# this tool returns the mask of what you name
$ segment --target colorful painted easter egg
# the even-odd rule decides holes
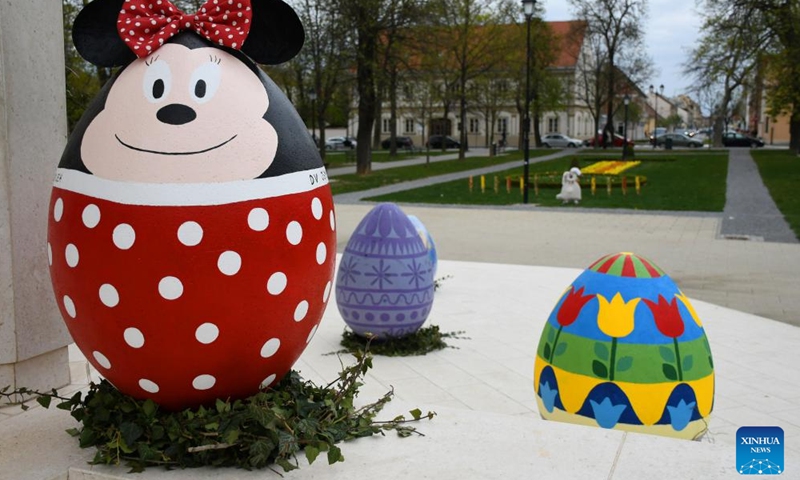
[[[396,204],[382,203],[373,208],[360,222],[347,244],[340,261],[335,288],[338,309],[347,325],[357,334],[363,336],[370,334],[378,338],[389,337],[401,337],[417,331],[427,319],[433,302],[433,270],[429,253],[414,225],[408,217]]]
[[[701,322],[689,300],[660,268],[642,257],[629,253],[618,253],[601,258],[581,274],[565,292],[548,318],[538,346],[534,372],[534,383],[540,414],[546,419],[689,439],[695,439],[705,432],[714,401],[714,369],[710,346]]]
[[[152,39],[138,41],[135,55],[127,32],[124,40],[115,34],[118,24],[141,23],[119,0],[95,0],[76,18],[75,45],[86,58],[103,66],[124,65],[95,99],[71,136],[60,163],[51,197],[47,247],[54,290],[63,318],[77,345],[97,370],[121,391],[136,398],[149,398],[171,410],[206,404],[217,398],[242,398],[279,381],[289,370],[314,335],[331,293],[336,246],[334,209],[324,167],[300,117],[280,90],[245,54],[264,64],[289,60],[302,46],[303,29],[291,8],[277,0],[240,2],[242,14],[253,25],[246,34],[248,49],[238,50],[235,44],[220,46],[194,27],[171,37],[180,12],[166,0],[145,14],[153,23]],[[263,31],[277,22],[283,27],[277,33]],[[100,50],[97,42],[112,42]]]
[[[431,262],[434,278],[438,265],[438,258],[435,244],[431,235],[428,230],[419,218],[413,215],[408,215],[408,217],[414,225],[428,252]]]

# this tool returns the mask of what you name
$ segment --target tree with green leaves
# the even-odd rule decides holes
[[[606,123],[602,131],[612,136],[614,129],[613,120],[615,108],[619,102],[617,98],[621,93],[616,88],[622,84],[617,77],[624,75],[632,79],[648,74],[652,63],[644,52],[643,46],[644,36],[643,23],[647,14],[647,0],[569,0],[578,18],[585,21],[587,26],[586,34],[593,39],[597,57],[593,60],[602,65],[601,73],[605,79],[602,84],[605,88]]]
[[[736,92],[748,83],[759,62],[760,55],[771,44],[771,33],[764,27],[763,18],[755,8],[736,5],[739,0],[707,0],[703,10],[704,20],[697,45],[692,49],[689,59],[684,66],[684,74],[695,79],[693,89],[696,93],[707,92],[718,98],[711,113],[714,129],[713,146],[722,146],[722,136],[725,125],[731,117],[733,102]]]
[[[465,158],[465,152],[468,145],[466,128],[470,82],[487,72],[498,69],[507,58],[506,54],[512,46],[509,42],[510,38],[505,32],[515,12],[515,5],[508,0],[438,0],[433,15],[433,21],[437,27],[437,34],[434,38],[435,45],[443,55],[443,63],[452,65],[452,70],[456,75],[456,88],[459,113],[460,139],[459,159]]]

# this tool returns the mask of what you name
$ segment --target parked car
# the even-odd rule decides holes
[[[432,148],[442,148],[444,143],[444,148],[460,148],[461,144],[456,140],[448,136],[436,135],[432,135],[428,140],[426,145]]]
[[[596,136],[585,141],[585,145],[592,147],[596,144],[602,147],[603,143],[603,137],[600,131]],[[615,133],[612,141],[610,146],[621,148],[625,142],[625,138],[621,135]],[[627,144],[632,147],[634,144],[633,140],[627,139]]]
[[[396,136],[396,142],[397,148],[413,148],[414,144],[412,138],[405,136]],[[390,149],[390,138],[386,138],[381,143],[381,149]]]
[[[583,142],[581,140],[575,139],[559,133],[552,133],[544,136],[541,140],[544,147],[549,148],[574,148],[582,146]]]
[[[764,142],[760,139],[736,132],[728,131],[723,134],[722,138],[722,142],[725,147],[748,147],[755,148],[764,146]]]
[[[357,143],[355,139],[351,137],[347,137],[337,136],[326,140],[325,144],[325,148],[328,150],[353,149],[356,147]]]
[[[692,138],[680,133],[666,133],[656,137],[656,146],[661,147],[665,146],[668,140],[672,142],[672,146],[679,147],[702,148],[704,144],[702,141]]]

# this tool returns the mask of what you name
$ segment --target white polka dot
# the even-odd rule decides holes
[[[255,231],[265,231],[269,224],[269,214],[265,209],[261,208],[255,208],[250,211],[248,218],[248,224],[251,229]]]
[[[203,344],[209,344],[214,342],[218,338],[219,334],[219,328],[215,324],[211,323],[205,323],[196,328],[195,336],[198,341]]]
[[[140,348],[145,344],[145,339],[143,334],[140,330],[136,328],[130,327],[125,330],[123,335],[126,343],[130,346],[134,348]]]
[[[335,218],[333,210],[331,210],[329,217],[331,230],[334,231],[335,231]]]
[[[135,241],[135,232],[132,226],[128,224],[119,224],[113,231],[112,238],[115,246],[122,250],[127,250],[131,248]]]
[[[99,290],[99,296],[102,303],[108,307],[112,308],[118,305],[119,301],[119,296],[118,292],[115,287],[109,284],[103,284]]]
[[[74,244],[68,244],[65,251],[66,262],[68,266],[73,268],[77,266],[79,262],[79,252],[77,248]]]
[[[287,276],[282,272],[276,272],[270,276],[267,285],[267,289],[270,294],[274,295],[278,295],[283,292],[287,285]]]
[[[289,243],[293,245],[297,245],[301,242],[303,233],[302,227],[299,222],[293,221],[288,224],[286,231],[286,236]]]
[[[64,204],[62,199],[58,198],[55,203],[53,213],[54,219],[57,223],[58,222],[60,221],[63,215]]]
[[[99,207],[93,204],[89,204],[89,205],[85,207],[82,213],[82,219],[85,226],[91,229],[95,227],[99,224],[101,215]]]
[[[323,303],[325,303],[328,301],[331,290],[332,285],[330,281],[328,281],[324,290],[323,297]]]
[[[217,266],[221,273],[230,276],[234,275],[239,272],[242,263],[240,255],[233,251],[226,251],[219,256]]]
[[[203,229],[197,222],[189,221],[181,225],[178,230],[178,238],[181,243],[187,246],[196,246],[201,242],[203,235]]]
[[[302,321],[308,313],[309,303],[304,300],[299,303],[296,308],[294,312],[294,320],[297,322]]]
[[[159,390],[159,386],[155,383],[150,380],[146,379],[140,379],[138,383],[140,387],[145,391],[151,393],[157,393]]]
[[[52,248],[50,243],[48,241],[47,246],[48,262],[51,267],[52,265],[53,257],[52,252]]]
[[[311,207],[312,214],[316,220],[321,220],[323,213],[323,207],[321,201],[316,197],[312,200]]]
[[[317,331],[318,327],[318,325],[315,325],[311,330],[307,338],[306,343],[310,343]]]
[[[98,351],[94,351],[92,355],[97,362],[101,366],[106,369],[110,369],[111,367],[111,363],[105,355]]]
[[[327,257],[327,250],[326,245],[322,242],[320,242],[317,247],[316,252],[316,260],[319,265],[322,265],[325,261]]]
[[[272,374],[265,378],[262,382],[260,386],[262,388],[266,388],[270,386],[275,380],[277,376],[275,375],[277,374]]]
[[[272,357],[278,350],[280,346],[280,340],[277,338],[272,338],[266,342],[262,347],[260,353],[261,357],[266,358]]]
[[[205,374],[195,377],[192,383],[193,387],[197,390],[207,390],[213,387],[216,383],[216,379],[214,376]]]
[[[66,311],[68,315],[72,318],[76,318],[76,309],[75,305],[73,301],[70,297],[65,295],[63,298],[63,304]]]
[[[164,298],[168,300],[174,300],[183,295],[183,286],[181,281],[177,278],[172,276],[168,276],[161,279],[158,286],[159,294]]]

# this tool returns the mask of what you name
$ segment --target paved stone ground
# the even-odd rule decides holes
[[[730,154],[727,182],[727,192],[721,234],[730,237],[744,236],[757,237],[767,241],[797,243],[797,238],[775,204],[761,178],[756,165],[751,156],[749,149],[731,149]]]

